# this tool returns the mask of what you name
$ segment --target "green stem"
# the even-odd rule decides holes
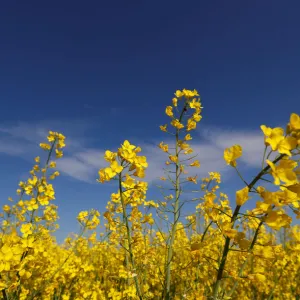
[[[123,197],[122,180],[122,171],[119,175],[119,188],[121,204],[122,205],[123,219],[125,222],[126,229],[127,235],[128,249],[125,249],[129,251],[130,262],[134,270],[136,269],[134,256],[133,253],[131,238],[131,230],[128,219],[125,202]],[[135,284],[137,293],[140,300],[144,298],[142,298],[142,293],[140,287],[138,279],[138,276],[135,276],[134,279]],[[125,257],[127,266],[128,268],[128,258],[126,254],[125,253]]]
[[[217,299],[219,287],[220,287],[221,281],[223,277],[223,274],[227,258],[229,250],[230,242],[230,238],[226,236],[225,244],[223,250],[222,256],[217,275],[217,278],[214,286],[213,293],[213,299]],[[268,164],[263,170],[261,170],[248,186],[250,191],[265,173],[271,168]],[[233,228],[241,207],[240,205],[237,205],[231,218],[231,228]],[[286,154],[281,154],[280,156],[276,158],[273,162],[274,164],[281,160],[285,155]],[[258,234],[258,231],[256,231],[255,242]],[[251,245],[253,244],[253,240]]]
[[[179,178],[181,171],[180,173],[179,162],[179,151],[178,147],[179,137],[179,129],[176,129],[176,133],[175,135],[176,139],[175,154],[177,159],[175,173],[176,178],[175,183],[175,199],[173,215],[173,222],[171,230],[171,234],[170,241],[168,246],[166,266],[165,292],[165,300],[170,300],[171,298],[171,267],[173,252],[173,246],[175,239],[176,232],[178,220],[179,220],[180,212],[179,202],[180,192],[180,178]],[[186,100],[186,102],[181,113],[179,119],[180,123],[182,119],[185,111],[187,110],[188,103]]]
[[[212,224],[213,222],[214,221],[210,221],[210,222],[204,231],[204,232],[201,238],[201,242],[203,242],[206,234],[208,231],[208,230]]]
[[[172,227],[171,231],[171,235],[170,242],[168,246],[167,259],[166,282],[166,295],[165,299],[167,300],[171,299],[170,291],[171,283],[171,264],[173,252],[173,246],[175,239],[176,232],[178,220],[179,218],[179,187],[180,183],[179,178],[179,170],[178,161],[176,164],[176,171],[175,192],[175,199],[174,214]],[[178,158],[178,147],[177,143],[178,139],[178,132],[177,130],[176,139],[176,155]]]
[[[264,151],[262,162],[262,170],[264,168],[265,158],[266,153],[267,149],[267,145],[266,144]]]

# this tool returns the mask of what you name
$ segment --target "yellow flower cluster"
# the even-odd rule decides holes
[[[175,96],[172,100],[173,106],[167,106],[165,111],[166,115],[170,117],[172,126],[179,130],[184,128],[189,131],[196,129],[197,122],[199,122],[202,118],[200,114],[202,110],[201,104],[198,92],[194,89],[193,91],[184,89],[182,91],[178,90],[175,92]],[[188,108],[190,108],[194,110],[193,114],[188,118],[185,125],[182,122],[183,115],[187,112]],[[183,101],[183,109],[179,114],[178,107],[178,101]],[[160,126],[160,129],[167,132],[167,124]],[[177,115],[173,112],[174,108],[176,109]]]
[[[146,157],[138,154],[143,150],[126,140],[116,152],[106,150],[104,158],[110,165],[99,170],[98,182],[103,183],[114,180],[116,184],[116,190],[112,195],[103,214],[94,209],[79,212],[77,218],[82,230],[77,234],[69,235],[61,245],[56,242],[54,233],[58,226],[58,217],[54,186],[48,182],[60,175],[55,161],[63,156],[62,150],[65,146],[65,138],[62,134],[50,131],[46,142],[39,145],[48,154],[43,165],[41,157],[36,157],[28,179],[19,183],[16,200],[9,198],[9,203],[3,205],[1,214],[0,253],[0,299],[43,300],[90,299],[94,300],[149,299],[179,300],[210,299],[300,299],[300,225],[293,225],[293,217],[300,219],[300,171],[299,166],[300,144],[300,116],[292,113],[286,129],[261,126],[265,139],[265,150],[261,166],[255,177],[244,178],[238,167],[238,158],[242,162],[242,147],[236,144],[224,150],[224,161],[235,170],[242,185],[235,193],[235,199],[230,199],[222,190],[221,173],[209,172],[207,177],[201,178],[194,172],[201,165],[188,141],[193,140],[190,133],[201,119],[202,108],[197,90],[176,90],[171,105],[166,108],[166,115],[171,118],[172,131],[167,129],[167,125],[161,126],[161,130],[169,134],[174,139],[157,145],[168,158],[164,176],[160,178],[165,186],[160,186],[163,199],[149,200],[146,196],[148,185],[143,179],[148,165]],[[196,205],[193,212],[189,213],[192,203]]]

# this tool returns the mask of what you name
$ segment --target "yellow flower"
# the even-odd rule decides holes
[[[50,169],[51,168],[55,168],[56,166],[56,162],[55,161],[51,161],[49,164]]]
[[[182,93],[186,98],[192,98],[200,95],[198,93],[197,90],[194,89],[193,91],[191,90],[184,89],[183,88]]]
[[[36,185],[38,180],[36,176],[33,176],[32,180],[30,177],[28,180],[28,184],[34,186]]]
[[[221,183],[221,174],[217,172],[209,172],[209,175],[211,180],[215,180],[217,183]]]
[[[48,197],[44,195],[39,195],[37,199],[38,200],[40,204],[44,206],[49,204],[49,197]]]
[[[192,119],[194,118],[190,118],[189,120],[188,118],[187,125],[187,131],[190,131],[196,129],[197,123]]]
[[[32,237],[25,239],[26,238],[22,239],[21,243],[22,241],[22,248],[33,248],[34,242],[34,237]]]
[[[272,162],[270,160],[266,160],[267,164],[271,167],[271,173],[274,179],[274,184],[279,186],[281,181],[289,185],[295,184],[298,183],[297,176],[293,169],[297,166],[297,162],[290,160],[286,159],[282,159],[279,163],[280,164],[276,165]]]
[[[169,158],[172,162],[177,163],[178,161],[178,157],[175,155],[169,155]]]
[[[164,199],[166,200],[170,200],[174,198],[174,197],[171,193],[169,196],[165,196]]]
[[[263,132],[265,136],[265,144],[271,146],[272,150],[276,150],[279,143],[284,137],[283,138],[284,132],[285,131],[281,128],[279,127],[274,128],[266,127],[265,125],[261,125],[261,129]]]
[[[168,144],[163,144],[163,143],[162,141],[159,145],[159,148],[165,152],[167,153],[169,150]]]
[[[136,158],[133,166],[136,168],[147,168],[148,166],[147,160],[146,156],[137,156]]]
[[[82,211],[78,214],[77,219],[80,223],[81,222],[85,221],[89,214],[88,211]]]
[[[228,165],[230,164],[231,166],[236,167],[236,159],[237,159],[242,156],[242,147],[239,145],[233,145],[232,147],[228,148],[225,149],[224,154],[224,159]]]
[[[151,201],[146,201],[144,202],[144,206],[147,206],[157,208],[159,207],[159,204],[154,202],[153,200],[149,200]]]
[[[33,168],[33,169],[35,172],[39,172],[40,169],[38,165],[34,165]]]
[[[50,131],[49,130],[49,134],[47,138],[49,142],[54,142],[56,137],[54,132]]]
[[[52,179],[56,179],[54,178],[60,175],[59,171],[55,171],[52,175],[50,175],[49,179],[54,180]]]
[[[123,167],[120,165],[119,165],[117,161],[113,161],[110,166],[104,169],[100,169],[98,173],[100,178],[98,181],[102,183],[105,181],[108,181],[123,170]]]
[[[281,211],[270,211],[265,219],[265,223],[272,228],[276,230],[278,230],[282,227],[288,227],[292,220],[293,219]]]
[[[0,288],[1,290],[5,290],[7,287],[7,285],[5,281],[0,280]]]
[[[138,168],[137,168],[133,175],[140,178],[144,178],[145,177],[145,173],[144,169]]]
[[[290,121],[289,126],[292,132],[293,131],[299,131],[300,129],[300,116],[295,113],[292,113],[290,117]]]
[[[248,199],[249,201],[249,189],[247,185],[246,187],[236,192],[236,204],[240,206],[242,206]]]
[[[135,153],[138,153],[142,151],[141,147],[136,147],[134,150]]]
[[[198,176],[197,175],[193,177],[187,177],[187,180],[194,183],[195,184],[197,184],[197,180],[196,180]]]
[[[251,280],[259,282],[265,282],[266,280],[266,276],[262,274],[258,273],[254,274],[250,274],[249,273],[248,278]]]
[[[189,144],[188,144],[184,141],[183,140],[179,140],[177,144],[182,150],[185,150],[189,148],[190,147]]]
[[[27,202],[27,209],[28,211],[32,211],[38,209],[38,205],[35,199],[33,197],[31,200]]]
[[[190,149],[185,150],[184,153],[186,155],[193,153],[193,149],[192,148],[188,148]]]
[[[22,225],[20,230],[22,234],[23,232],[23,237],[25,238],[30,234],[32,234],[32,224],[30,223],[26,223],[28,224],[22,224]]]
[[[106,151],[105,152],[104,159],[109,162],[113,162],[116,158],[116,156],[117,154],[108,150]]]
[[[284,136],[284,131],[282,128],[278,127],[274,128],[274,129],[267,127],[264,125],[262,125],[261,128],[265,136],[265,143],[266,145],[270,145],[273,151],[277,151],[282,154],[286,154],[290,156],[291,156],[290,150],[292,150],[296,148],[297,144],[297,139],[294,137],[289,136],[287,137]]]
[[[174,97],[172,100],[173,106],[176,107],[177,107],[177,103],[178,99]]]
[[[60,158],[63,157],[63,152],[57,149],[55,149],[56,154],[56,158]]]
[[[182,97],[183,95],[184,97],[184,93],[182,91],[178,90],[175,92],[175,96],[178,98]]]
[[[197,160],[194,161],[194,162],[190,164],[190,166],[195,167],[200,167],[200,162]]]
[[[3,208],[4,211],[8,213],[10,212],[11,208],[9,205],[4,205]]]
[[[160,128],[161,131],[167,132],[167,124],[163,125],[161,125]]]
[[[23,269],[21,270],[20,270],[19,274],[21,278],[26,278],[26,279],[30,278],[32,274],[30,272]]]
[[[45,150],[50,150],[51,149],[51,145],[50,145],[46,143],[40,143],[40,147]]]
[[[187,141],[192,139],[191,135],[189,134],[188,134],[184,137],[184,141],[185,139]]]
[[[167,106],[165,111],[166,115],[170,116],[168,117],[173,117],[173,110],[172,112],[173,108],[172,106]]]
[[[201,104],[199,100],[198,102],[196,98],[195,98],[190,102],[189,103],[190,108],[195,109],[199,109],[201,108]]]
[[[119,165],[117,161],[113,161],[110,166],[111,170],[116,173],[120,173],[123,169],[124,168],[120,165]]]
[[[56,148],[64,148],[66,146],[63,140],[58,140],[57,145],[56,143]]]
[[[205,205],[210,207],[212,206],[214,201],[217,197],[215,194],[211,192],[208,192],[204,195]]]
[[[150,215],[145,215],[143,219],[142,221],[141,219],[141,223],[147,223],[151,225],[155,224],[154,223],[154,221],[152,217],[152,213],[148,214]]]
[[[224,227],[226,228],[223,228],[223,231],[225,235],[231,239],[234,239],[236,236],[238,232],[236,232],[238,231],[232,228],[226,227],[228,228]]]
[[[121,144],[122,149],[126,151],[131,152],[136,148],[136,146],[129,144],[131,143],[127,140],[126,139],[122,145]]]
[[[3,254],[3,257],[4,261],[9,261],[13,258],[13,254],[14,255],[12,250],[11,247],[10,247],[6,244],[2,246],[1,250],[1,254]]]
[[[291,152],[290,151],[295,149],[296,148],[298,143],[296,138],[294,137],[289,136],[284,138],[283,138],[278,145],[278,147],[277,148],[279,153],[284,154],[288,154],[286,155],[291,156]]]
[[[195,122],[199,122],[202,118],[203,117],[198,114],[193,114],[193,119]]]
[[[185,128],[183,127],[185,126],[181,123],[180,123],[178,119],[174,119],[173,121],[172,119],[171,125],[176,128],[179,129]]]
[[[260,201],[257,201],[256,204],[256,208],[255,208],[250,212],[255,215],[262,214],[268,211],[268,210],[270,206],[270,204]]]
[[[48,196],[50,200],[51,199],[55,199],[55,192],[53,188],[52,184],[47,184],[45,188],[45,193],[44,191],[45,196]]]

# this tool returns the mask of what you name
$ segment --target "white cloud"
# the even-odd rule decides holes
[[[36,124],[32,124],[21,122],[15,125],[11,126],[0,126],[0,138],[6,137],[7,139],[20,141],[25,145],[25,141],[36,145],[45,140],[49,130],[56,131],[60,132],[67,136],[67,143],[68,147],[66,151],[78,149],[86,146],[86,144],[89,140],[86,136],[86,132],[93,126],[79,120],[73,122],[69,121],[61,121],[53,120],[51,121],[44,121]]]
[[[66,174],[71,177],[84,182],[92,183],[92,178],[94,177],[95,178],[94,170],[95,169],[90,167],[90,165],[77,159],[75,158],[77,157],[67,157],[62,159],[57,162],[57,166],[58,170]]]
[[[225,163],[223,159],[223,152],[225,148],[239,143],[243,148],[243,155],[240,160],[247,164],[250,167],[260,167],[264,147],[262,133],[258,131],[222,129],[211,127],[200,131],[198,138],[195,134],[191,144],[195,153],[201,164],[201,168],[189,168],[190,175],[195,175],[196,173],[201,177],[206,176],[209,171],[217,171],[228,176],[232,170]],[[81,181],[93,183],[98,175],[97,173],[100,168],[108,166],[103,157],[105,149],[97,149],[88,147],[88,141],[85,137],[84,130],[77,130],[79,126],[72,127],[70,123],[66,123],[67,139],[66,155],[58,161],[58,167],[61,172],[69,176]],[[8,127],[0,127],[0,153],[4,153],[23,157],[26,153],[31,155],[32,151],[36,151],[38,143],[46,138],[48,130],[48,125],[44,124],[32,125],[23,123],[16,126]],[[148,143],[140,143],[142,150],[142,155],[146,155],[149,166],[146,172],[146,180],[149,182],[155,182],[159,177],[164,175],[163,170],[167,158],[167,154],[161,151],[157,146],[159,142],[155,140],[152,144]],[[64,123],[60,122],[56,122],[55,128],[63,128]],[[89,128],[85,124],[81,127]]]
[[[104,167],[104,151],[93,149],[87,149],[87,150],[80,152],[76,153],[75,156],[76,157],[86,164],[96,168]]]
[[[18,123],[20,124],[10,127],[0,127],[0,132],[1,132],[13,138],[24,140],[31,142],[35,142],[39,139],[45,138],[47,134],[47,130],[43,128],[37,127],[39,126],[34,126],[24,123]]]
[[[238,144],[242,146],[243,150],[243,156],[239,159],[248,165],[248,166],[253,167],[259,167],[261,164],[264,148],[264,138],[263,134],[259,131],[239,130],[227,130],[216,128],[208,128],[199,132],[206,140],[217,148],[222,149],[222,157],[224,149],[233,145]]]
[[[60,171],[76,179],[90,183],[96,183],[97,173],[99,169],[105,166],[103,156],[104,156],[104,152],[97,150],[93,149],[89,149],[83,150],[82,148],[82,152],[74,153],[69,157],[64,157],[57,162],[57,166]]]
[[[7,155],[17,156],[21,155],[25,152],[25,148],[23,144],[17,141],[14,141],[8,140],[4,138],[0,138],[0,153],[9,154]]]

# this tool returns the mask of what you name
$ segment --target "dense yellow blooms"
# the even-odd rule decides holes
[[[160,177],[165,186],[161,187],[162,200],[149,200],[146,196],[149,184],[143,180],[148,164],[141,148],[125,140],[116,152],[105,151],[104,158],[108,166],[99,170],[98,182],[103,183],[114,180],[116,189],[107,203],[104,213],[94,209],[79,212],[77,219],[82,229],[78,233],[67,237],[62,245],[57,244],[53,233],[58,227],[57,205],[52,204],[55,200],[55,188],[48,180],[55,180],[60,174],[56,169],[56,159],[62,158],[66,140],[62,134],[50,131],[46,141],[39,146],[49,154],[44,165],[40,157],[36,157],[28,179],[20,182],[17,191],[18,199],[9,198],[9,202],[3,205],[1,215],[0,260],[0,299],[46,299],[52,300],[87,299],[179,299],[300,299],[300,225],[292,225],[292,217],[300,218],[300,174],[299,165],[300,143],[300,116],[292,113],[286,129],[261,126],[265,139],[265,154],[262,160],[262,166],[256,176],[244,179],[237,167],[237,159],[242,156],[242,147],[236,144],[224,150],[224,161],[235,169],[244,186],[237,190],[235,201],[222,192],[221,175],[217,172],[209,172],[207,177],[200,178],[195,174],[187,174],[202,165],[193,153],[192,145],[188,144],[192,139],[190,132],[196,128],[201,119],[202,107],[197,90],[176,90],[171,105],[164,110],[170,120],[170,129],[167,124],[159,127],[162,131],[172,135],[174,140],[167,143],[161,142],[158,146],[167,156],[165,175]],[[186,205],[194,203],[194,212],[190,213]],[[255,208],[244,210],[249,202]],[[275,153],[274,159],[270,159],[270,153]]]

